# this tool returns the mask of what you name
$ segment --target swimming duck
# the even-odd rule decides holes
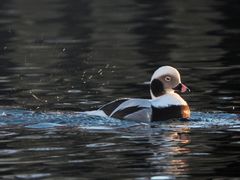
[[[190,117],[190,110],[188,105],[186,101],[178,94],[174,91],[179,91],[183,93],[191,90],[181,82],[180,73],[174,68],[170,66],[162,66],[156,70],[153,74],[151,78],[150,85],[150,89],[151,99],[137,99],[139,98],[129,99],[131,98],[118,99],[105,105],[101,107],[97,110],[102,115],[119,119],[133,120],[142,121],[159,121],[171,119],[176,118],[183,118],[185,119]]]

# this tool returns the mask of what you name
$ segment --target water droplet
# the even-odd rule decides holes
[[[88,79],[92,79],[93,76],[91,74]]]
[[[1,116],[6,116],[8,115],[4,112],[2,112]]]

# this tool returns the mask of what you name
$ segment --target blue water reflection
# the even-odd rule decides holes
[[[142,126],[145,131],[147,126],[150,130],[152,126],[156,129],[157,126],[160,131],[169,129],[169,128],[173,130],[179,128],[236,128],[240,127],[240,116],[236,114],[222,113],[218,112],[214,113],[192,112],[191,118],[188,121],[184,120],[172,120],[160,122],[156,122],[148,123],[123,120],[116,119],[112,118],[86,114],[83,112],[40,112],[30,111],[18,109],[0,109],[0,118],[1,126],[9,126],[16,125],[31,128],[43,129],[63,127],[77,127],[81,129],[96,130],[104,131],[113,130],[129,129],[130,133],[132,127],[134,128],[138,127],[140,131]]]
[[[193,112],[192,118],[188,121],[175,120],[171,121],[151,123],[140,123],[86,115],[81,113],[67,112],[37,112],[18,109],[1,109],[0,118],[1,122],[0,141],[1,145],[0,156],[0,162],[5,166],[0,168],[4,174],[0,177],[4,179],[44,179],[65,177],[63,179],[84,177],[89,178],[95,178],[99,175],[101,178],[122,179],[128,178],[141,179],[174,179],[178,178],[191,179],[196,176],[207,177],[235,177],[240,175],[235,171],[239,166],[236,157],[238,153],[240,119],[239,115],[223,113],[211,113]],[[227,168],[230,171],[226,174],[222,171]]]

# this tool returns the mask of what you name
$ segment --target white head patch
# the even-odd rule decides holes
[[[163,66],[159,68],[153,73],[153,74],[151,78],[151,82],[153,79],[156,79],[160,77],[160,76],[167,75],[172,75],[174,77],[178,78],[180,81],[181,83],[180,76],[180,75],[178,71],[174,68],[170,66]]]

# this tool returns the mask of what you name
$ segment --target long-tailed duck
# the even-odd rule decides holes
[[[174,68],[170,66],[162,66],[156,70],[153,74],[151,78],[150,85],[150,89],[151,99],[136,99],[138,98],[131,99],[127,98],[121,99],[116,100],[105,105],[98,109],[98,114],[105,116],[121,119],[143,121],[158,121],[171,119],[176,118],[190,118],[190,110],[188,105],[185,100],[182,99],[179,94],[175,93],[175,91],[185,92],[190,90],[185,85],[181,83],[180,73]]]

